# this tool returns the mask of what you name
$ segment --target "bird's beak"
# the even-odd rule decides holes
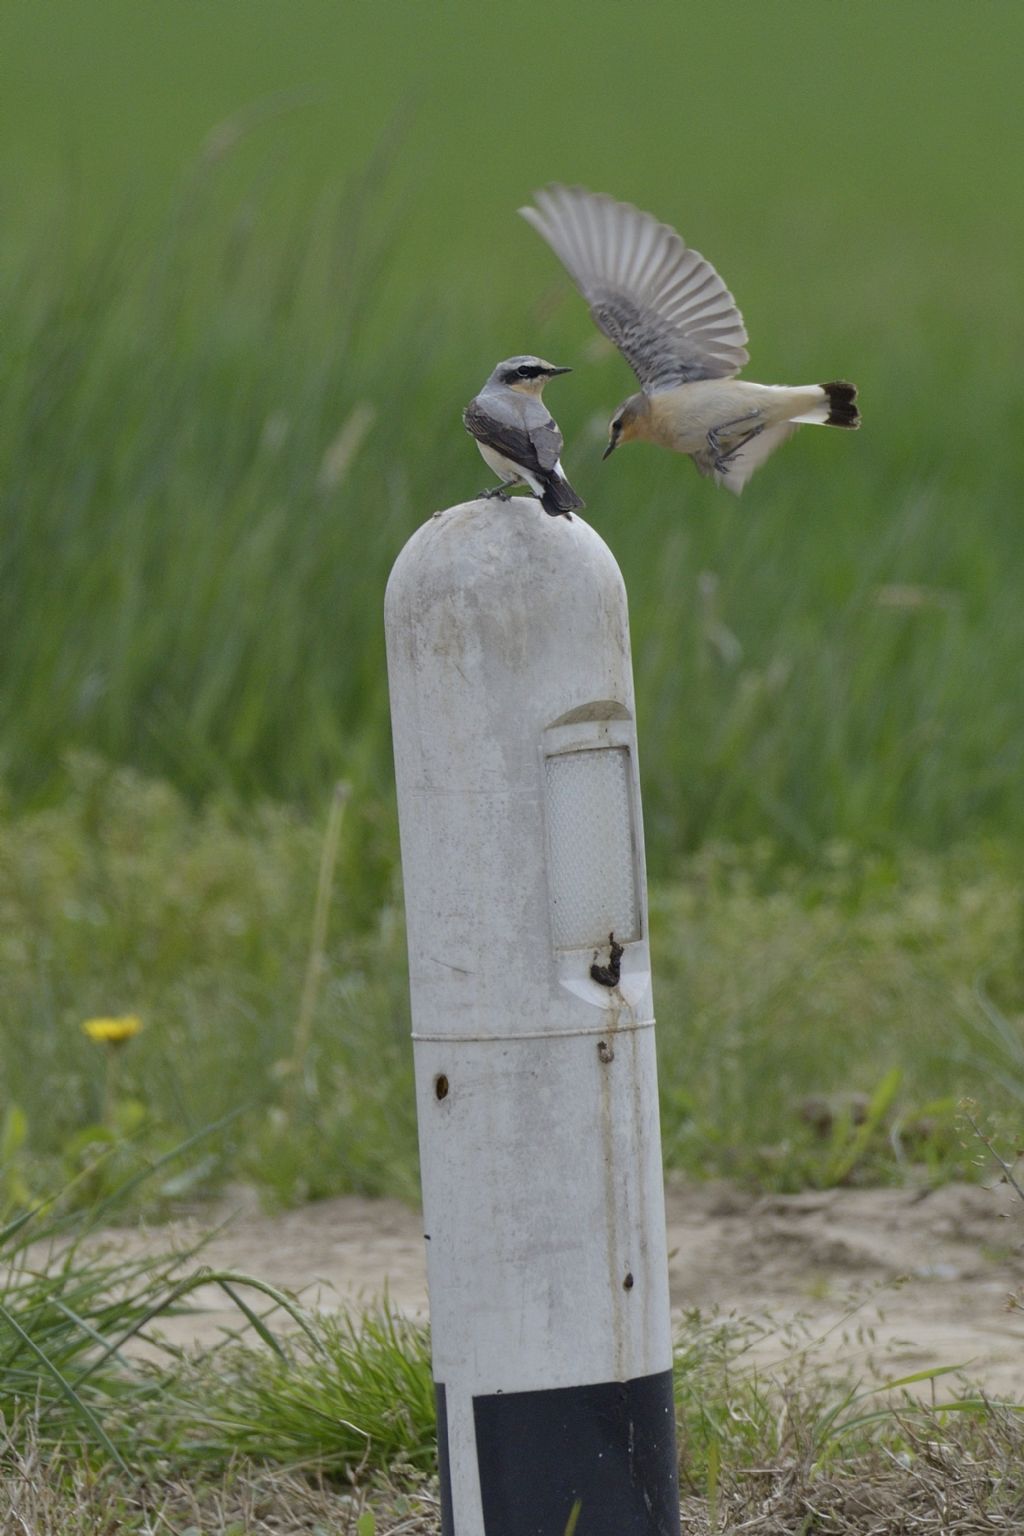
[[[552,376],[564,374],[573,371],[570,367],[552,367],[549,371],[549,375]]]
[[[609,440],[609,441],[602,455],[602,460],[607,459],[617,446],[619,441],[616,437]]]

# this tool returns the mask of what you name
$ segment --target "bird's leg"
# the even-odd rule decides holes
[[[517,483],[515,479],[506,479],[498,486],[483,490],[479,494],[478,499],[489,499],[496,498],[502,501],[508,501],[510,497],[510,488]]]
[[[759,409],[754,409],[742,416],[720,424],[706,433],[706,440],[713,456],[714,470],[720,474],[726,473],[729,459],[750,441],[765,429],[762,423],[743,434],[737,443],[724,447],[721,440],[722,435],[746,422],[756,419],[760,414]]]
[[[725,473],[725,463],[717,429],[712,428],[706,434],[707,444],[712,456],[712,461],[715,472],[721,474]]]
[[[749,430],[730,448],[726,456],[726,461],[730,460],[765,430],[764,423],[760,423]]]

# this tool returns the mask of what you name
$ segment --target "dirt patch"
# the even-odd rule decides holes
[[[879,1366],[889,1377],[941,1366],[958,1366],[993,1395],[1024,1399],[1024,1315],[1007,1305],[1024,1280],[1024,1214],[1005,1185],[993,1190],[954,1184],[931,1191],[899,1189],[843,1190],[755,1197],[721,1185],[673,1189],[668,1196],[671,1293],[674,1306],[717,1306],[744,1317],[761,1316],[784,1332],[797,1322],[822,1342],[815,1358],[867,1371]],[[787,1348],[781,1339],[760,1344],[753,1356],[768,1363]]]
[[[667,1195],[672,1305],[764,1320],[772,1331],[752,1349],[750,1358],[767,1368],[794,1348],[786,1331],[797,1325],[819,1341],[816,1360],[894,1376],[938,1366],[960,1366],[992,1395],[1024,1401],[1024,1314],[1007,1308],[1007,1301],[1024,1283],[1024,1216],[1008,1190],[954,1184],[933,1191],[872,1189],[757,1196],[718,1182],[706,1185],[672,1184]],[[150,1230],[110,1233],[110,1242],[133,1253],[185,1245],[221,1220],[227,1223],[210,1241],[202,1256],[209,1265],[251,1273],[320,1307],[367,1307],[386,1294],[393,1308],[413,1317],[427,1317],[424,1248],[419,1213],[394,1202],[341,1197],[272,1216],[262,1212],[247,1192],[219,1210]],[[201,1311],[167,1321],[162,1331],[178,1344],[207,1343],[238,1325],[238,1316],[219,1290],[211,1286],[196,1293]]]

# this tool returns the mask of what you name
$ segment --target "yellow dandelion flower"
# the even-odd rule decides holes
[[[142,1022],[138,1015],[131,1014],[115,1017],[98,1017],[83,1021],[82,1030],[95,1042],[115,1045],[120,1044],[138,1034],[142,1028]]]

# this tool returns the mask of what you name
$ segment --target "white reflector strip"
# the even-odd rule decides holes
[[[640,939],[634,843],[629,749],[614,747],[569,752],[545,758],[549,845],[549,886],[551,894],[553,941],[556,948],[582,948],[607,944],[610,931],[620,943]]]

